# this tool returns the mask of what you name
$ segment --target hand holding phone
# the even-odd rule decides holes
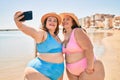
[[[20,21],[32,20],[33,16],[32,18],[32,11],[25,11],[27,12],[23,12],[23,14],[19,16],[25,15],[24,16],[21,20],[20,18]]]

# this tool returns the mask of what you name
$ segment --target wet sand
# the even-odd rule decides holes
[[[108,37],[103,39],[102,41],[105,47],[105,52],[103,56],[99,58],[101,59],[104,64],[105,70],[105,76],[106,74],[105,80],[120,80],[119,78],[120,74],[120,45],[119,47],[120,43],[120,30],[110,30],[107,32],[113,33],[113,36]]]

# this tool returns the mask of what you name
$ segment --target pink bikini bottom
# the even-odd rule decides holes
[[[82,73],[85,69],[87,66],[87,62],[86,58],[84,58],[74,63],[67,63],[66,66],[68,71],[72,74],[76,75],[80,75],[80,73]]]

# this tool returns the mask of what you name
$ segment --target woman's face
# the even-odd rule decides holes
[[[63,27],[67,29],[72,27],[73,23],[73,21],[71,17],[66,15],[63,19],[62,24]]]
[[[53,17],[48,17],[46,23],[46,25],[47,29],[51,30],[55,30],[57,26],[58,23],[57,18]]]

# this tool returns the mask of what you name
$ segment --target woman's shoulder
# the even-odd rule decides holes
[[[75,32],[73,33],[81,33],[82,31],[82,29],[80,28],[76,28],[72,30]]]
[[[36,38],[37,43],[41,43],[42,42],[47,38],[47,32],[46,31],[41,29],[37,29],[38,33],[38,35],[37,40]]]
[[[82,28],[75,28],[74,31],[76,33],[84,33],[85,32],[86,34],[86,30]]]
[[[41,29],[37,29],[38,33],[42,35],[43,34],[47,34],[47,32],[45,30]]]
[[[81,36],[82,37],[87,35],[86,31],[85,31],[81,28],[77,28],[74,30],[74,34],[77,38],[79,36],[80,37]]]

